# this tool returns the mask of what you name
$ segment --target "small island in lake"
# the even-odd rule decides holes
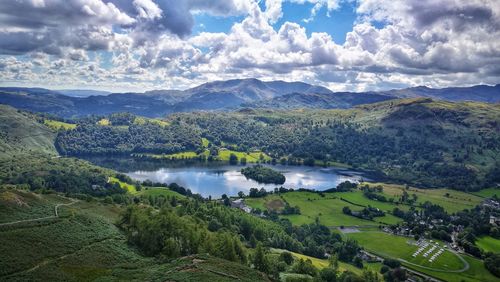
[[[240,171],[247,179],[252,179],[260,183],[271,184],[284,184],[286,180],[285,176],[281,173],[270,168],[259,165],[255,165],[255,166],[244,168]]]

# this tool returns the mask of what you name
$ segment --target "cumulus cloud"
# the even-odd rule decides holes
[[[101,86],[112,85],[124,90],[159,88],[185,88],[209,80],[248,77],[305,81],[328,86],[335,90],[360,90],[417,85],[439,86],[497,83],[500,72],[500,8],[493,0],[458,1],[454,0],[412,0],[402,1],[382,0],[265,0],[261,3],[255,0],[19,0],[0,2],[0,83],[26,83],[35,82]],[[342,44],[335,42],[327,32],[330,27],[325,26],[325,32],[308,33],[302,22],[289,22],[283,12],[284,1],[297,5],[312,5],[309,22],[322,11],[333,17],[341,5],[355,5],[357,16],[355,23]],[[243,19],[234,23],[228,32],[203,32],[192,35],[196,14],[205,14],[218,17],[239,16]]]

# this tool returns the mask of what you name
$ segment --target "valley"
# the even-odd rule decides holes
[[[500,282],[500,0],[403,0],[0,0],[0,282],[206,282]]]
[[[500,217],[497,200],[500,111],[497,104],[437,101],[423,98],[384,101],[348,109],[322,110],[241,109],[233,111],[174,113],[162,118],[123,113],[69,118],[26,112],[2,105],[2,121],[0,180],[0,228],[3,254],[1,279],[7,281],[31,280],[98,281],[120,280],[181,281],[210,278],[216,281],[310,281],[334,276],[341,281],[375,281],[398,276],[449,281],[497,281],[495,266],[500,232],[491,218]],[[421,247],[430,254],[416,252]],[[26,258],[33,249],[37,254]]]

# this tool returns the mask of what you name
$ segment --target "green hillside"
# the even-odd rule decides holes
[[[9,106],[4,105],[0,105],[0,157],[10,156],[21,153],[41,152],[54,155],[57,154],[54,145],[55,134],[51,129],[37,121],[36,116],[23,112],[17,110]]]
[[[193,255],[177,259],[167,263],[160,263],[155,259],[145,257],[129,246],[124,235],[114,224],[118,219],[123,208],[116,205],[104,204],[94,200],[90,202],[80,201],[68,206],[60,206],[59,217],[18,223],[9,225],[8,222],[54,216],[54,206],[59,203],[69,203],[69,200],[56,195],[46,195],[3,188],[0,192],[0,252],[2,256],[0,263],[0,281],[87,281],[91,280],[108,281],[134,280],[139,281],[199,281],[207,279],[214,281],[267,281],[262,274],[246,266],[206,255]]]

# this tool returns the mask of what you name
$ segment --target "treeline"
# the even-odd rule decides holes
[[[201,146],[201,137],[198,130],[191,125],[180,122],[173,122],[170,126],[165,126],[155,123],[134,124],[130,122],[131,117],[126,118],[120,115],[114,115],[110,117],[113,126],[101,125],[98,124],[97,118],[89,118],[78,121],[78,126],[73,130],[63,131],[59,132],[55,143],[56,147],[60,154],[77,156],[82,155],[89,155],[118,154],[129,155],[132,153],[143,153],[166,154],[199,149]],[[112,119],[114,116],[118,116],[119,118]]]
[[[12,184],[32,190],[53,190],[64,193],[73,194],[86,194],[94,196],[105,196],[115,194],[122,194],[126,191],[121,189],[119,185],[108,183],[108,177],[114,174],[113,172],[93,165],[85,161],[71,158],[56,158],[52,156],[37,154],[28,155],[24,154],[19,154],[12,158],[4,159],[0,162],[0,183],[5,184]]]

